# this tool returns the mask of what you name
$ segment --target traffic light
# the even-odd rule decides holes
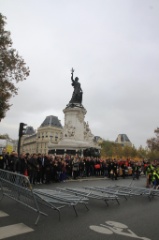
[[[25,127],[27,124],[23,123],[20,123],[19,128],[19,137],[22,137],[25,133],[26,130]]]

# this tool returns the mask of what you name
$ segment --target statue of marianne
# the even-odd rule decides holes
[[[74,91],[73,92],[72,97],[69,103],[70,103],[74,104],[73,103],[77,104],[75,103],[81,104],[82,102],[82,98],[83,92],[81,88],[81,86],[78,80],[79,80],[77,76],[74,80],[73,77],[74,70],[72,67],[71,74],[72,86],[74,87]]]

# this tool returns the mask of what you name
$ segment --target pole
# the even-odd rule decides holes
[[[21,141],[21,137],[19,135],[18,144],[18,157],[20,157],[20,153]]]

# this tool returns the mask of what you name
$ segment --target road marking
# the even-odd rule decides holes
[[[0,217],[5,217],[10,216],[8,214],[2,211],[0,211]]]
[[[107,224],[100,224],[100,226],[93,225],[89,227],[92,230],[99,233],[104,234],[114,234],[112,233],[124,236],[133,237],[131,238],[136,238],[144,240],[152,240],[146,237],[141,237],[137,235],[132,231],[128,228],[128,226],[119,222],[111,221],[106,221],[105,223]]]
[[[10,225],[2,227],[0,227],[0,240],[10,237],[23,234],[26,233],[28,233],[34,231],[34,229],[28,227],[22,223],[20,223],[18,224]]]

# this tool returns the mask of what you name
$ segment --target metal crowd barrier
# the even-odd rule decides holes
[[[41,211],[40,210],[39,205],[41,204],[51,208],[51,209],[56,210],[58,211],[59,215],[59,220],[60,218],[60,209],[66,206],[72,206],[77,216],[78,216],[76,208],[77,203],[78,204],[84,204],[88,211],[87,203],[88,205],[88,198],[84,197],[80,197],[69,194],[65,194],[58,191],[43,189],[32,189],[32,187],[29,180],[26,176],[13,172],[8,171],[0,169],[0,188],[2,195],[0,199],[0,201],[2,200],[4,196],[5,196],[12,199],[21,204],[33,210],[38,213],[38,216],[35,222],[35,224],[37,224],[39,220],[41,214],[45,216],[47,216],[47,214]]]
[[[127,197],[129,197],[129,194],[123,191],[119,191],[115,189],[113,190],[114,189],[110,189],[106,187],[85,187],[85,189],[93,190],[97,192],[104,193],[105,193],[116,196],[120,197],[124,197],[127,201]]]
[[[78,204],[82,204],[87,208],[85,209],[89,210],[87,206],[88,202],[89,199],[84,196],[80,197],[79,196],[75,196],[72,194],[64,193],[59,190],[55,190],[41,189],[34,189],[34,194],[45,203],[48,207],[55,208],[55,204],[59,205],[60,204],[64,204],[58,207],[59,209],[63,207],[67,206],[71,207],[72,206],[75,212],[75,213],[77,217],[78,215],[76,208],[77,203]],[[59,212],[59,220],[60,218],[60,210]]]
[[[113,192],[113,190],[116,191],[128,194],[130,197],[137,196],[147,196],[151,193],[150,192],[147,188],[138,187],[128,186],[121,186],[115,185],[117,186],[111,186],[107,187],[107,189],[111,189]]]
[[[57,188],[61,191],[64,192],[68,192],[77,196],[85,197],[89,199],[103,200],[108,206],[108,202],[111,201],[115,200],[119,205],[119,197],[115,195],[106,194],[104,193],[100,193],[91,188],[92,189],[78,188]]]
[[[113,187],[113,188],[127,192],[129,191],[130,196],[146,196],[150,198],[151,200],[154,197],[159,197],[159,190],[157,190],[153,188],[138,187],[134,186],[117,186],[119,185]]]
[[[150,188],[142,187],[131,186],[131,183],[129,186],[119,185],[108,186],[100,187],[99,186],[95,187],[91,187],[87,186],[83,188],[67,188],[63,189],[61,188],[62,191],[67,191],[76,195],[88,197],[89,199],[93,199],[104,200],[107,204],[107,201],[112,200],[116,200],[119,204],[119,201],[118,201],[120,197],[124,197],[126,200],[130,197],[147,197],[151,200],[154,197],[159,197],[159,189]]]
[[[115,185],[114,186],[96,187],[86,187],[86,189],[93,189],[102,193],[113,194],[120,197],[124,197],[126,200],[129,197],[145,196],[149,198],[150,200],[154,197],[156,196],[159,197],[159,190],[156,190],[152,188],[137,187],[129,185],[130,186]]]
[[[77,204],[82,204],[88,209],[87,205],[90,199],[103,200],[108,206],[108,201],[115,200],[119,205],[119,198],[123,196],[126,200],[127,197],[138,196],[148,196],[150,199],[154,197],[159,197],[159,191],[152,188],[147,188],[131,186],[131,184],[128,186],[116,186],[95,187],[73,188],[60,188],[55,190],[41,189],[35,189],[33,190],[29,180],[26,176],[17,173],[4,170],[0,169],[0,190],[2,194],[0,201],[5,196],[12,199],[21,204],[35,211],[38,215],[36,219],[35,224],[37,224],[39,220],[41,215],[47,216],[48,215],[40,210],[39,205],[42,204],[47,206],[54,210],[57,210],[59,214],[59,220],[60,218],[60,209],[66,206],[73,207],[77,217],[78,216],[76,208]]]
[[[30,182],[26,176],[13,172],[8,171],[0,169],[0,188],[2,195],[0,199],[0,201],[2,200],[4,196],[5,196],[12,199],[21,204],[33,210],[38,213],[37,220],[36,218],[35,224],[37,224],[39,220],[41,214],[45,216],[47,216],[47,214],[43,212],[40,211],[39,206],[39,205],[33,191],[32,192],[32,187],[30,183]]]

